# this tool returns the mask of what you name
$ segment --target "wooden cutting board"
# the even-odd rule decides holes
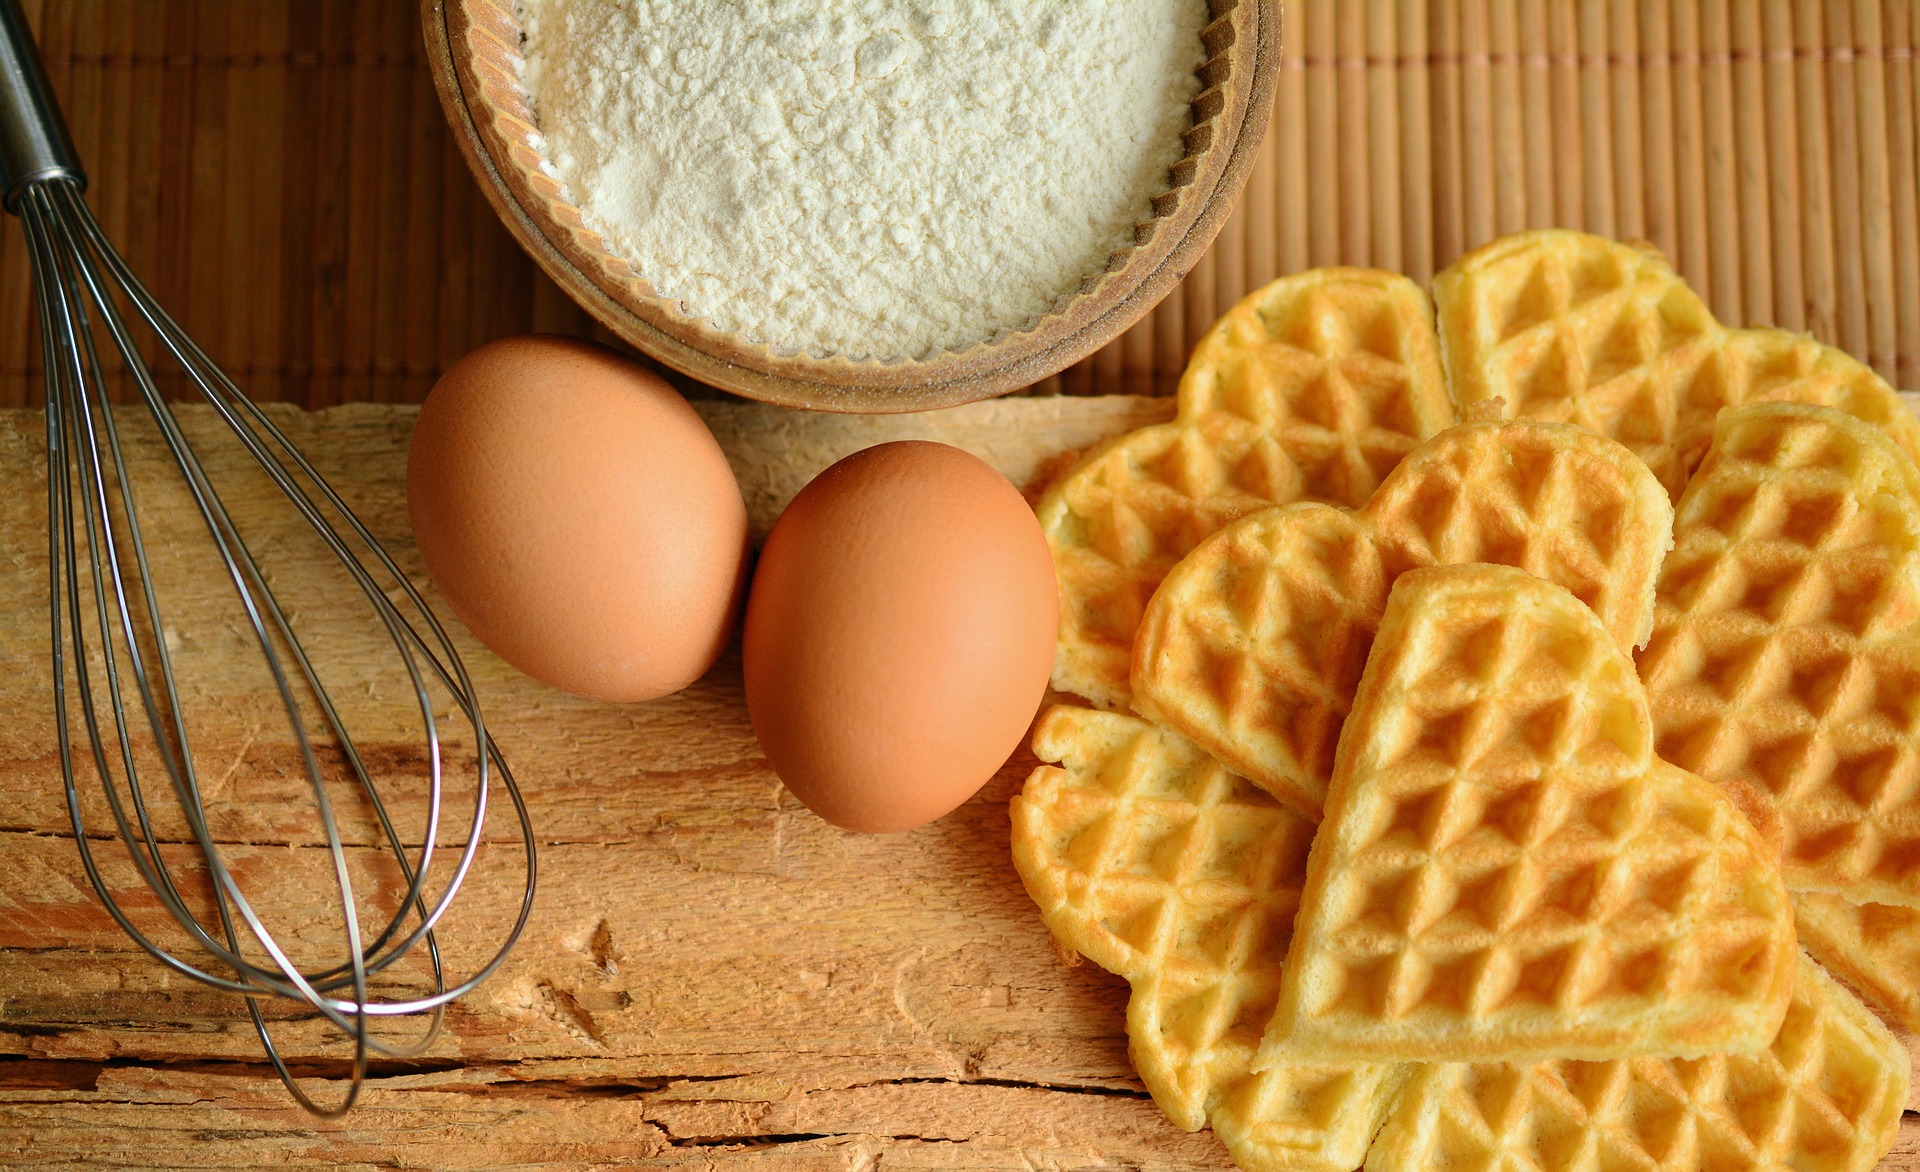
[[[132,946],[95,903],[67,828],[49,709],[42,422],[37,412],[0,412],[0,811],[0,1053],[0,1163],[69,1161],[90,1166],[860,1168],[1226,1168],[1230,1162],[1211,1134],[1178,1132],[1145,1096],[1126,1059],[1123,981],[1058,955],[1010,865],[1006,803],[1035,761],[1023,750],[956,815],[905,836],[867,837],[835,831],[792,802],[763,763],[743,709],[737,651],[688,691],[648,705],[602,705],[561,695],[527,681],[457,632],[493,728],[527,791],[540,835],[541,890],[534,923],[503,970],[449,1013],[446,1033],[421,1060],[380,1065],[362,1105],[340,1123],[315,1121],[293,1106],[265,1066],[237,1001],[171,976]],[[273,767],[283,736],[246,681],[245,646],[211,581],[187,578],[169,641],[199,665],[188,687],[216,832],[261,894],[262,912],[301,942],[328,943],[336,919],[323,887],[290,879],[318,854],[298,785]],[[700,405],[742,476],[757,532],[812,473],[846,452],[890,438],[941,438],[978,452],[1024,483],[1055,454],[1169,415],[1166,399],[1007,399],[920,417],[833,418],[723,402]],[[409,572],[424,585],[403,514],[403,465],[413,408],[357,404],[311,415],[284,408],[281,421]],[[370,672],[382,655],[372,635],[336,632],[288,518],[242,486],[234,501],[282,590],[318,629],[318,654]],[[451,916],[445,943],[454,972],[471,967],[512,916],[519,857],[490,847]],[[347,1048],[308,1018],[278,1021],[275,1032],[301,1069],[337,1074]],[[182,500],[156,491],[144,516],[165,577],[193,534]],[[1911,1114],[1888,1168],[1920,1168],[1920,1118]],[[115,890],[139,890],[116,843],[96,844]],[[140,432],[132,456],[141,485],[161,480],[154,445]],[[399,758],[407,743],[399,725],[375,728],[375,745]],[[233,453],[213,448],[216,478],[235,476]],[[365,842],[367,826],[348,818],[349,842]]]

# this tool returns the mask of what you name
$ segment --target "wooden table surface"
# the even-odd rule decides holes
[[[1125,1057],[1123,982],[1058,955],[1010,865],[1006,803],[1034,762],[1024,749],[955,815],[904,836],[868,837],[834,830],[795,804],[762,761],[743,708],[737,650],[686,692],[643,706],[589,703],[532,684],[457,632],[494,730],[526,789],[540,836],[542,885],[533,925],[503,970],[449,1013],[447,1033],[421,1060],[380,1063],[363,1104],[341,1122],[318,1122],[294,1108],[265,1065],[237,1001],[172,977],[132,945],[96,905],[67,826],[50,715],[41,416],[0,411],[0,757],[0,1128],[0,1163],[98,1166],[904,1168],[1228,1167],[1212,1135],[1179,1133],[1146,1098]],[[330,945],[336,930],[325,884],[308,881],[317,838],[231,612],[205,578],[188,515],[149,442],[132,457],[172,629],[216,832],[270,919],[303,946]],[[700,405],[739,470],[759,532],[810,474],[844,453],[890,437],[941,438],[973,449],[1025,482],[1055,453],[1168,415],[1167,400],[1112,398],[1007,399],[925,417],[821,417],[727,402]],[[286,407],[285,424],[417,582],[422,579],[403,513],[403,466],[412,408],[354,404],[311,415]],[[383,652],[372,632],[328,620],[326,584],[287,515],[241,489],[242,524],[307,622],[320,662],[367,675],[367,696],[379,698]],[[472,967],[512,915],[519,858],[499,820],[480,866],[452,912],[445,944],[455,973]],[[347,1048],[309,1017],[277,1023],[287,1053],[332,1096]],[[371,706],[361,732],[380,761],[417,759],[395,703]],[[99,843],[115,891],[141,890],[117,843]],[[1911,1114],[1889,1167],[1920,1167],[1920,1119]],[[217,480],[238,484],[233,451],[209,443]],[[371,828],[348,813],[348,843],[364,845]],[[144,900],[140,923],[160,927],[160,910]]]

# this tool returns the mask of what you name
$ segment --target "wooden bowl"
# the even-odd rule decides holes
[[[512,0],[422,0],[422,15],[428,58],[445,113],[481,187],[510,231],[556,283],[618,336],[655,359],[703,382],[753,399],[807,408],[846,412],[893,412],[929,409],[980,400],[1040,381],[1103,346],[1148,312],[1189,270],[1228,216],[1266,127],[1278,61],[1280,14],[1274,0],[1209,0],[1212,19],[1202,35],[1208,58],[1171,189],[1154,201],[1154,216],[1136,226],[1132,245],[1113,252],[1105,270],[1087,281],[1076,295],[1028,328],[985,344],[916,361],[857,361],[781,353],[688,316],[676,299],[661,296],[592,230],[543,166],[535,117],[515,69],[521,33]]]

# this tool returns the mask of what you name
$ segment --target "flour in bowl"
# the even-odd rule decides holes
[[[526,35],[523,72],[553,169],[588,222],[655,287],[713,326],[784,351],[862,359],[926,358],[1025,328],[1075,294],[1152,213],[1151,199],[1167,190],[1199,86],[1205,0],[621,0],[518,0]]]

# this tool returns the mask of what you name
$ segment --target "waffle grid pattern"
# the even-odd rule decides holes
[[[1012,806],[1015,866],[1056,938],[1133,984],[1127,1019],[1131,1055],[1154,1098],[1177,1125],[1191,1131],[1209,1123],[1248,1172],[1332,1172],[1358,1166],[1401,1073],[1387,1066],[1294,1067],[1255,1075],[1250,1062],[1277,995],[1280,965],[1290,934],[1313,827],[1175,735],[1127,715],[1056,706],[1038,724],[1035,754],[1063,765],[1037,768]]]
[[[1310,817],[1319,818],[1335,749],[1392,583],[1404,570],[1438,564],[1489,562],[1516,566],[1568,588],[1596,612],[1623,650],[1643,640],[1651,626],[1655,578],[1671,533],[1672,508],[1653,474],[1625,448],[1587,431],[1557,424],[1471,423],[1445,431],[1410,454],[1358,513],[1308,503],[1266,511],[1236,522],[1208,539],[1177,566],[1153,597],[1135,643],[1134,703],[1142,713],[1188,736],[1233,768]]]
[[[1818,960],[1875,1001],[1908,1030],[1920,1032],[1920,910],[1881,904],[1857,904],[1829,893],[1795,893],[1793,900],[1801,944]]]
[[[1426,294],[1407,278],[1368,270],[1330,268],[1283,279],[1264,287],[1230,310],[1198,345],[1180,387],[1176,420],[1125,435],[1097,448],[1050,485],[1035,508],[1055,556],[1063,606],[1053,685],[1104,706],[1125,706],[1133,636],[1148,600],[1168,570],[1205,537],[1238,517],[1277,504],[1313,499],[1358,506],[1410,449],[1452,423]]]
[[[1779,330],[1733,330],[1722,326],[1658,251],[1555,228],[1505,237],[1470,253],[1436,276],[1433,287],[1448,378],[1461,410],[1499,397],[1511,416],[1577,423],[1617,439],[1643,457],[1676,500],[1711,439],[1714,417],[1721,408],[1761,400],[1788,400],[1836,407],[1886,428],[1899,444],[1920,460],[1920,427],[1874,370],[1831,347]]]
[[[1369,1153],[1366,1172],[1412,1172],[1443,1167],[1540,1172],[1607,1172],[1614,1169],[1760,1169],[1803,1172],[1868,1172],[1891,1145],[1908,1091],[1908,1055],[1879,1022],[1812,962],[1801,960],[1790,1008],[1770,1046],[1759,1053],[1680,1061],[1641,1057],[1595,1063],[1552,1061],[1529,1066],[1448,1064],[1421,1067]]]
[[[1676,546],[1662,571],[1654,636],[1641,658],[1663,756],[1711,781],[1747,783],[1772,795],[1783,824],[1786,879],[1795,890],[1836,891],[1856,901],[1920,907],[1920,472],[1872,428],[1837,412],[1793,404],[1749,406],[1722,416],[1709,459],[1682,499],[1676,518]]]
[[[1724,794],[1653,757],[1646,701],[1630,662],[1572,594],[1512,568],[1474,565],[1413,571],[1397,581],[1345,737],[1322,831],[1316,840],[1278,1006],[1255,1066],[1301,1061],[1604,1058],[1649,1050],[1683,1056],[1762,1046],[1776,1028],[1791,984],[1792,923],[1770,848]]]

